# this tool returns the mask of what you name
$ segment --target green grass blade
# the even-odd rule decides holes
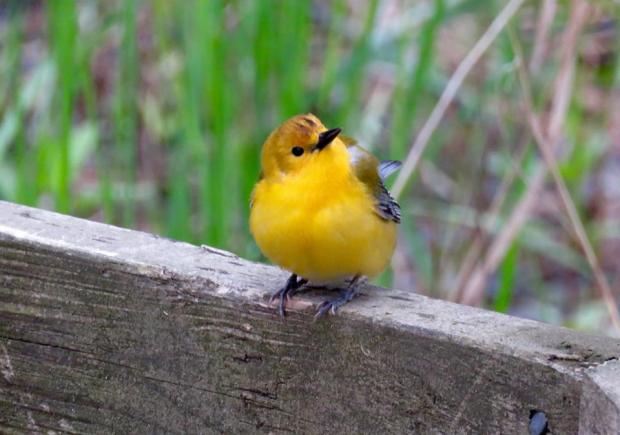
[[[136,207],[135,200],[135,187],[137,180],[137,165],[136,161],[138,112],[137,107],[139,76],[139,62],[137,46],[137,13],[140,0],[125,0],[122,4],[121,9],[120,22],[122,34],[119,53],[114,101],[114,110],[115,144],[119,160],[118,164],[120,171],[119,177],[121,193],[121,221],[123,226],[134,227]]]
[[[51,49],[57,74],[55,123],[56,125],[55,146],[57,153],[55,172],[57,176],[54,187],[56,203],[56,208],[62,212],[70,212],[71,204],[70,181],[71,177],[69,141],[74,108],[75,86],[74,72],[76,67],[75,60],[75,50],[77,34],[77,18],[75,1],[54,1],[48,3],[48,25]]]
[[[494,303],[494,310],[500,312],[507,312],[512,302],[514,294],[516,272],[518,267],[519,249],[519,244],[514,242],[507,252],[505,257],[499,269],[500,281]]]
[[[407,147],[410,142],[414,124],[414,118],[416,114],[420,98],[424,95],[423,90],[427,85],[427,81],[434,58],[434,48],[438,30],[444,19],[445,7],[443,0],[436,0],[433,14],[423,26],[419,36],[419,51],[417,61],[409,83],[405,84],[403,89],[396,92],[394,98],[394,110],[390,150],[392,158],[401,159],[406,155]]]

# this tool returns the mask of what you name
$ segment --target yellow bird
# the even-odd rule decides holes
[[[252,194],[250,221],[251,232],[262,252],[273,262],[292,273],[285,286],[272,296],[272,300],[279,299],[278,310],[281,316],[285,316],[285,301],[307,283],[323,284],[350,280],[337,299],[325,301],[317,309],[316,318],[331,310],[334,315],[337,309],[355,297],[362,282],[360,278],[378,276],[387,266],[395,248],[397,232],[396,224],[400,222],[400,206],[390,195],[382,181],[401,166],[399,161],[381,161],[346,137],[340,135],[340,128],[327,129],[315,115],[308,114],[296,116],[286,121],[269,135],[262,149],[261,160],[262,172]]]

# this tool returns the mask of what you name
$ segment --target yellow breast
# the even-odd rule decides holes
[[[349,172],[338,174],[328,173],[319,164],[291,177],[283,177],[279,180],[262,180],[255,188],[250,219],[250,229],[260,249],[271,261],[288,270],[312,281],[332,281],[360,274],[371,277],[379,274],[386,268],[394,251],[396,240],[396,223],[381,218],[374,212],[374,199],[364,184]]]

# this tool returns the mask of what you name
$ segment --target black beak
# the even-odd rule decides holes
[[[340,128],[336,128],[325,131],[319,134],[319,138],[317,144],[313,147],[312,151],[319,151],[323,149],[328,145],[340,134],[341,130]]]

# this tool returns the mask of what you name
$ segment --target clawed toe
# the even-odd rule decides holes
[[[326,314],[330,311],[335,315],[338,309],[353,299],[359,292],[360,287],[359,282],[359,276],[355,276],[349,285],[347,289],[341,291],[341,297],[331,300],[327,300],[323,302],[318,306],[314,319],[316,320],[320,318]]]
[[[278,312],[281,317],[285,317],[285,301],[287,298],[287,287],[284,287],[278,291],[271,296],[269,303],[271,304],[277,299],[279,299],[278,306]]]
[[[314,318],[316,320],[320,318],[326,314],[331,311],[332,314],[335,315],[338,309],[343,305],[347,303],[351,299],[347,299],[345,295],[341,297],[334,300],[327,300],[321,303],[317,308]]]
[[[353,299],[358,294],[360,286],[360,276],[355,276],[350,282],[346,289],[341,290],[340,297],[332,300],[327,300],[321,303],[317,308],[314,318],[318,319],[330,311],[335,315],[338,309]],[[302,278],[298,278],[296,274],[292,274],[289,278],[284,286],[270,297],[269,303],[271,304],[278,299],[278,306],[277,310],[280,317],[284,318],[286,315],[286,302],[297,293],[308,281]]]
[[[315,314],[314,319],[316,320],[325,315],[330,309],[334,315],[336,310],[335,311],[332,301],[326,300],[319,305]]]
[[[286,314],[285,306],[287,300],[303,286],[308,281],[304,279],[298,279],[297,274],[292,274],[287,281],[286,285],[271,296],[269,303],[271,304],[277,299],[279,299],[278,306],[278,314],[283,318]]]

